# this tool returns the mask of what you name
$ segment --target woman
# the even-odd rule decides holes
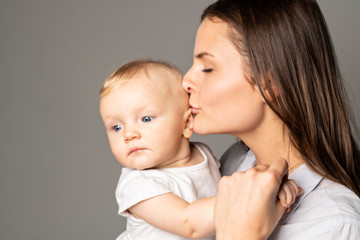
[[[194,116],[194,131],[199,134],[211,134],[216,133],[236,135],[245,145],[235,144],[223,157],[223,174],[228,175],[235,171],[243,171],[254,168],[245,173],[238,172],[230,177],[223,178],[220,184],[215,214],[218,239],[241,239],[249,237],[255,239],[360,239],[360,177],[359,149],[351,129],[357,129],[348,112],[344,89],[327,27],[319,7],[315,0],[254,0],[248,1],[220,0],[204,10],[196,38],[193,65],[184,77],[183,87],[190,95],[190,102]],[[279,212],[276,208],[274,195],[270,191],[276,191],[277,185],[280,181],[283,164],[277,160],[281,158],[286,159],[290,176],[304,189],[304,193],[290,211],[283,217],[273,233],[269,235],[277,223]],[[251,218],[241,218],[246,212]],[[267,165],[271,165],[270,170],[265,170]]]

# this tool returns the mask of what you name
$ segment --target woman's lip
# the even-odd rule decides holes
[[[202,110],[199,108],[192,107],[192,114],[197,114]]]

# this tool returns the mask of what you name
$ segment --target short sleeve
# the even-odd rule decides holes
[[[144,200],[170,192],[171,192],[170,185],[166,178],[167,177],[160,172],[155,170],[133,170],[124,168],[117,187],[116,192],[116,198],[119,208],[119,215],[127,217],[129,216],[127,209],[131,207]]]

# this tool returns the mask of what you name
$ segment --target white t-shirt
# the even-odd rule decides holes
[[[185,167],[142,170],[136,170],[127,168],[123,168],[116,191],[116,197],[119,208],[119,215],[127,217],[127,225],[126,229],[116,240],[138,239],[171,240],[182,240],[186,238],[166,232],[155,227],[140,219],[136,218],[129,213],[127,209],[136,204],[142,201],[162,194],[171,192],[190,203],[198,199],[215,196],[217,193],[218,183],[220,179],[219,164],[208,147],[204,144],[200,143],[192,143],[200,152],[205,160],[201,163],[193,166]],[[215,236],[202,239],[215,239]]]

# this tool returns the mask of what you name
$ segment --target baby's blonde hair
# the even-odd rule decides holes
[[[176,78],[182,79],[182,72],[175,66],[169,63],[163,61],[147,60],[135,60],[127,63],[123,65],[119,68],[106,79],[101,88],[99,92],[101,98],[107,95],[117,86],[124,84],[129,80],[135,77],[138,73],[142,72],[146,74],[150,78],[148,70],[152,67],[157,67],[170,73],[175,75]]]

